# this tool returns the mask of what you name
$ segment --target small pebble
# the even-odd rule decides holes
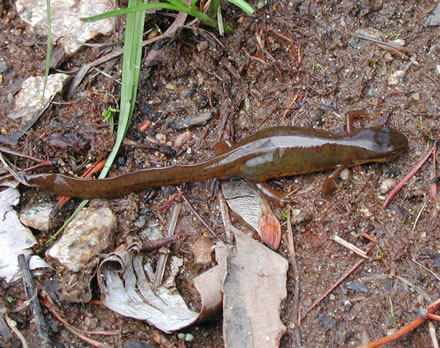
[[[7,62],[3,60],[1,60],[0,63],[0,73],[2,73],[6,72],[9,68],[9,67]]]
[[[350,170],[348,169],[344,169],[340,174],[340,178],[345,181],[349,179],[350,175]]]
[[[292,213],[291,220],[292,224],[298,225],[306,219],[307,215],[305,212],[299,209],[292,209]]]
[[[20,214],[20,221],[26,226],[30,227],[39,231],[46,232],[51,228],[51,220],[49,215],[52,210],[54,203],[41,203],[29,207],[24,209]]]
[[[390,41],[389,42],[389,43],[396,46],[401,46],[402,48],[405,44],[406,43],[404,39],[395,39]]]
[[[190,132],[189,130],[185,132],[178,135],[175,140],[174,143],[174,147],[179,148],[180,148],[191,140],[193,136],[192,132]]]
[[[418,102],[416,101],[420,101],[421,97],[420,99],[420,93],[418,92],[414,93],[411,95],[411,98],[412,100]]]
[[[160,143],[165,144],[166,142],[166,136],[163,134],[159,133],[155,135],[156,141],[157,139]]]
[[[384,56],[384,61],[387,62],[391,62],[393,59],[393,57],[391,53],[390,52],[386,52]]]
[[[167,83],[166,85],[165,83],[165,88],[169,90],[174,90],[176,89],[176,85],[173,83]]]
[[[210,265],[212,261],[211,255],[213,249],[214,243],[207,238],[203,237],[199,237],[193,244],[191,248],[194,256],[194,261],[196,264],[203,265]]]
[[[389,192],[389,191],[397,185],[397,181],[395,179],[389,178],[390,179],[386,179],[381,183],[380,188],[380,192],[381,194],[385,194]]]
[[[404,71],[400,70],[398,70],[388,77],[387,82],[389,86],[395,86],[402,82],[401,81],[404,75]]]
[[[366,217],[368,218],[372,216],[372,212],[366,207],[362,207],[360,210],[361,214]]]

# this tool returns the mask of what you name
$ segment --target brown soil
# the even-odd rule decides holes
[[[341,132],[346,111],[368,108],[374,116],[358,121],[363,126],[390,126],[403,132],[409,139],[409,150],[395,161],[352,168],[349,180],[336,180],[338,188],[329,201],[319,192],[328,172],[274,180],[273,184],[286,188],[293,184],[305,192],[297,194],[295,206],[308,217],[294,227],[300,283],[300,309],[302,313],[351,267],[360,259],[330,239],[335,234],[365,250],[369,242],[360,235],[365,231],[379,240],[372,253],[381,258],[366,262],[301,321],[302,340],[305,347],[354,346],[383,336],[416,318],[418,309],[430,303],[423,292],[435,301],[440,295],[439,281],[430,271],[440,274],[439,201],[429,198],[432,164],[426,164],[395,198],[391,207],[383,210],[379,187],[385,179],[403,177],[429,149],[431,137],[438,138],[440,129],[440,85],[436,65],[440,65],[439,48],[432,47],[440,41],[439,28],[422,26],[433,7],[433,1],[282,1],[270,3],[249,18],[229,4],[223,10],[225,20],[236,28],[233,34],[221,38],[215,30],[202,26],[182,29],[172,38],[156,46],[161,52],[151,67],[142,66],[137,103],[127,138],[147,148],[128,145],[123,147],[112,170],[112,175],[142,168],[180,163],[194,163],[213,155],[212,146],[223,138],[242,139],[264,126],[291,125]],[[120,84],[102,75],[89,74],[76,96],[51,107],[14,149],[42,158],[58,158],[61,166],[54,171],[79,174],[88,163],[107,157],[114,139],[101,115],[106,106],[119,98]],[[3,6],[0,35],[0,57],[8,62],[9,70],[2,74],[0,93],[1,130],[4,136],[16,130],[16,126],[6,119],[10,104],[10,96],[16,93],[22,81],[31,75],[42,74],[45,48],[44,38],[34,37],[16,15],[14,7],[7,1]],[[146,324],[122,317],[98,305],[62,303],[63,317],[73,325],[86,330],[121,330],[117,337],[97,336],[93,337],[112,346],[127,346],[128,340],[156,345],[159,339],[165,347],[179,344],[176,334],[165,335]],[[171,186],[157,190],[157,195],[147,202],[148,191],[113,200],[112,207],[119,219],[119,231],[115,238],[114,248],[123,243],[128,235],[139,231],[132,226],[141,214],[152,215],[177,189]],[[189,240],[177,242],[170,250],[186,260],[178,282],[183,293],[191,299],[190,280],[203,270],[192,264],[190,244],[199,235],[212,237],[200,223],[187,213],[179,228],[193,234]],[[419,64],[409,65],[409,61],[370,42],[357,42],[348,33],[360,28],[374,28],[388,38],[399,37]],[[223,228],[216,201],[210,197],[209,182],[184,185],[187,195],[198,198],[194,204],[218,234],[222,234]],[[214,322],[183,329],[195,337],[187,346],[202,347],[223,346],[221,318]],[[282,319],[288,330],[281,342],[282,347],[295,346],[293,308],[294,275],[289,269],[288,296],[282,306]],[[196,137],[181,148],[173,149],[175,139],[186,130],[176,128],[177,121],[196,117],[210,111],[214,117],[206,124],[189,128]],[[87,346],[68,331],[48,313],[44,312],[54,341],[65,347]],[[59,65],[60,70],[72,70],[108,52],[108,48],[88,48]],[[432,346],[426,323],[391,347],[421,347]],[[10,314],[33,347],[37,346],[29,309]],[[8,295],[14,300],[5,307],[13,309],[26,299],[21,282],[1,289],[4,304]],[[52,195],[23,188],[22,207],[40,200],[54,200]],[[155,15],[147,19],[146,30],[158,26],[164,29],[173,21],[171,17]],[[68,136],[76,145],[59,147],[50,141],[55,134]],[[120,79],[121,62],[117,60],[103,68],[115,79]],[[407,67],[406,76],[395,86],[388,85],[388,76]],[[58,274],[53,273],[37,282],[41,289],[56,285]],[[153,123],[146,133],[138,132],[137,125],[148,119]],[[289,259],[286,240],[284,236],[278,253]],[[102,42],[120,40],[121,33],[115,33],[114,38],[100,38]],[[19,347],[18,340],[14,339],[1,345]],[[37,237],[43,244],[51,236],[40,233]],[[10,158],[23,168],[32,163]],[[232,222],[249,231],[236,215]],[[75,206],[71,203],[63,213],[66,217]],[[155,138],[159,145],[150,143],[149,138]],[[274,212],[282,209],[273,203]],[[401,276],[406,283],[391,275]],[[427,268],[422,269],[413,259]],[[106,92],[113,96],[108,101]]]

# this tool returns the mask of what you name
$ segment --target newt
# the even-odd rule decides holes
[[[331,191],[331,185],[335,178],[346,168],[372,162],[388,162],[401,154],[408,148],[408,140],[405,135],[395,129],[377,127],[352,129],[353,118],[362,116],[356,111],[347,114],[346,133],[333,133],[319,129],[283,126],[265,128],[231,146],[221,153],[208,160],[196,164],[172,166],[139,170],[109,178],[99,179],[80,179],[59,174],[49,174],[21,175],[24,182],[31,187],[66,196],[86,199],[93,198],[109,198],[153,187],[199,181],[215,178],[224,180],[233,177],[240,177],[256,184],[261,193],[271,199],[281,203],[290,201],[288,197],[271,188],[266,182],[268,179],[287,176],[304,174],[334,169],[327,178],[323,186],[323,195],[328,196]]]

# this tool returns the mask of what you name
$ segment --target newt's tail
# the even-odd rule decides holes
[[[96,198],[107,198],[114,197],[142,190],[149,187],[158,187],[167,185],[206,180],[213,178],[226,178],[234,175],[228,172],[228,168],[219,168],[218,164],[221,159],[222,155],[209,160],[195,165],[179,165],[161,168],[153,168],[140,170],[110,178],[98,179],[81,179],[59,174],[50,174],[22,175],[22,179],[28,186],[39,189],[49,191],[58,195],[85,199]]]

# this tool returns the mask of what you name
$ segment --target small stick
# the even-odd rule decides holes
[[[24,154],[20,152],[15,151],[8,148],[0,145],[0,151],[6,153],[19,157],[26,158],[37,162],[43,164],[44,164],[49,166],[54,164],[49,161],[50,160],[44,160],[31,156]]]
[[[292,100],[288,107],[285,111],[283,115],[283,119],[285,119],[287,115],[292,108],[299,96],[299,92],[298,91]]]
[[[45,163],[40,163],[36,165],[20,170],[23,172],[30,172],[43,167],[49,167],[53,166],[53,163],[50,161],[45,161]],[[15,177],[11,174],[9,174],[0,177],[0,182],[3,181],[11,179]]]
[[[354,265],[339,279],[332,285],[330,289],[329,289],[319,298],[311,305],[303,315],[301,319],[304,320],[305,316],[319,304],[324,299],[338,286],[350,275],[360,266],[367,260],[365,259],[361,259]],[[370,245],[366,253],[368,255],[370,251],[374,248],[375,244],[370,243]]]
[[[430,322],[428,323],[429,327],[429,331],[431,339],[433,344],[433,348],[439,348],[439,345],[436,333],[436,330],[432,322]]]
[[[427,316],[428,319],[432,319],[435,320],[440,321],[440,315],[437,315],[428,313]]]
[[[383,206],[385,208],[386,208],[394,197],[402,188],[412,177],[423,165],[434,151],[435,147],[432,147],[430,151],[419,161],[416,165],[399,183],[391,192],[388,196]]]
[[[412,53],[413,52],[409,49],[404,47],[398,46],[385,42],[380,41],[366,36],[360,35],[352,32],[348,32],[346,33],[350,35],[357,38],[373,42],[374,43],[381,47],[381,48],[389,50],[394,53],[407,60],[411,59],[406,55],[402,52],[408,53]]]
[[[166,264],[168,258],[168,254],[160,254],[157,264],[156,271],[153,282],[153,289],[157,289],[160,285],[162,281],[164,275]],[[181,208],[181,203],[177,203],[174,207],[168,224],[167,233],[166,237],[173,237],[174,233],[177,223]]]
[[[301,336],[300,325],[301,317],[299,311],[300,289],[300,284],[299,269],[296,258],[296,253],[294,243],[293,234],[293,230],[291,222],[291,211],[292,207],[290,206],[288,210],[287,224],[288,234],[288,247],[290,255],[290,258],[289,258],[293,273],[295,282],[294,292],[293,307],[293,321],[295,325],[294,330],[295,340],[296,342],[295,347],[302,347],[302,341]]]
[[[418,327],[426,321],[426,317],[419,317],[410,323],[392,334],[384,337],[378,340],[368,343],[369,344],[359,346],[358,348],[375,348],[385,344],[388,344],[395,341],[404,336]],[[440,299],[429,305],[426,309],[428,314],[432,314],[436,312],[436,311],[440,309]]]
[[[431,174],[431,178],[432,182],[430,186],[430,191],[432,201],[433,200],[435,200],[437,196],[437,185],[435,181],[436,177],[437,177],[436,162],[437,149],[438,145],[438,141],[436,140],[433,145],[433,159],[432,163],[433,165],[433,169]]]
[[[423,265],[415,260],[416,259],[411,259],[412,263],[413,262],[423,269],[430,273],[436,278],[440,281],[440,277],[434,272]]]
[[[141,251],[151,251],[157,249],[174,242],[175,241],[182,238],[186,238],[188,236],[181,234],[183,235],[165,237],[158,240],[151,241],[143,245]]]
[[[15,334],[19,339],[23,347],[24,348],[29,348],[29,346],[24,336],[17,328],[17,323],[8,317],[6,313],[3,313],[3,316],[6,322],[9,327]]]
[[[43,298],[40,298],[40,303],[48,309],[61,323],[67,327],[69,327],[75,331],[85,334],[93,335],[97,335],[112,336],[120,334],[120,332],[118,331],[88,331],[79,329],[68,323],[64,318],[60,316],[55,308],[47,299]]]
[[[191,203],[190,203],[185,194],[183,194],[182,197],[184,201],[190,209],[191,211],[202,223],[214,237],[218,240],[220,239],[214,231],[202,217],[200,216]]]
[[[51,344],[48,334],[48,330],[41,310],[40,304],[38,300],[38,295],[29,267],[28,262],[25,257],[23,253],[18,256],[18,261],[22,275],[24,285],[26,294],[30,300],[30,303],[32,314],[37,326],[37,335],[40,340],[41,347],[45,347],[50,348]]]
[[[225,227],[225,232],[226,240],[228,243],[232,243],[231,223],[228,208],[227,210],[226,202],[223,195],[221,190],[219,189],[217,193],[218,198],[224,227]]]
[[[362,232],[361,235],[363,237],[376,244],[378,244],[378,240],[377,239],[366,232]]]
[[[159,208],[159,211],[164,211],[168,209],[171,205],[175,203],[177,199],[181,197],[183,194],[183,192],[181,191],[175,194],[166,202]]]
[[[295,44],[293,39],[287,36],[276,32],[272,27],[268,27],[268,30],[275,34],[277,36],[289,42],[293,53],[297,61],[297,69],[300,67],[302,60],[300,51],[296,49]]]
[[[419,212],[420,213],[418,213],[413,225],[412,231],[414,231],[419,220],[422,213],[425,208],[427,203],[427,199],[425,195],[425,197],[424,202]]]
[[[369,259],[369,258],[365,252],[357,247],[351,243],[350,243],[347,241],[336,235],[334,235],[331,239],[333,240],[339,244],[345,247],[351,251],[364,258]]]

